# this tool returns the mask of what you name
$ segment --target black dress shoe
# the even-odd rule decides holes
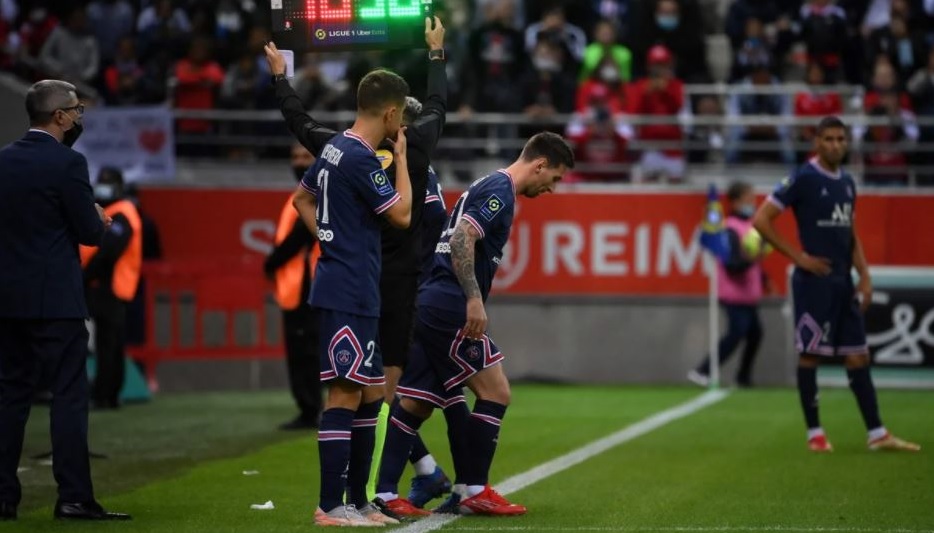
[[[96,502],[84,503],[75,503],[57,502],[54,512],[55,519],[88,520],[130,520],[131,516],[127,514],[111,512],[106,511],[101,505]]]
[[[16,520],[17,516],[17,507],[13,504],[4,502],[0,502],[0,521]]]
[[[292,431],[311,430],[316,429],[320,426],[316,420],[310,420],[305,418],[300,415],[293,420],[282,424],[279,426],[279,430]]]

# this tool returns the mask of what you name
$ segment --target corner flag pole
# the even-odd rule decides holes
[[[714,390],[719,389],[719,376],[720,372],[719,365],[718,343],[719,333],[719,314],[717,298],[718,291],[717,282],[717,273],[715,263],[716,259],[711,255],[712,260],[709,264],[708,272],[709,284],[708,304],[709,324],[709,356],[710,360],[709,381],[709,389]]]

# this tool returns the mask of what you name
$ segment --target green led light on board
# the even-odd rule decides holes
[[[358,6],[358,17],[362,19],[409,18],[422,15],[422,10],[418,0],[374,0],[371,2],[361,2]],[[431,1],[421,0],[422,4],[430,5]],[[366,8],[363,4],[369,4]]]

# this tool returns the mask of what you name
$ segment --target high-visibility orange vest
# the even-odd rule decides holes
[[[316,263],[320,254],[320,247],[313,244],[309,254],[307,248],[287,262],[276,271],[275,278],[275,298],[280,307],[284,310],[294,310],[300,305],[303,296],[302,291],[307,258],[308,275],[313,276]],[[294,194],[292,195],[283,207],[276,232],[274,241],[277,246],[289,235],[299,216],[293,205]]]
[[[118,214],[123,215],[129,223],[132,230],[132,236],[128,245],[114,266],[112,277],[112,292],[120,299],[127,302],[134,300],[139,281],[142,262],[142,222],[136,206],[128,200],[123,199],[113,203],[104,209],[105,214],[112,218]],[[98,247],[90,247],[81,245],[80,254],[82,267],[86,267],[90,260],[98,252]]]

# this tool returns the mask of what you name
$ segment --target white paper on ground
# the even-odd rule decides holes
[[[18,467],[17,470],[17,474],[24,472],[29,470],[29,468],[27,467]]]
[[[259,475],[261,471],[255,470],[245,470],[241,473],[245,476],[252,476]]]
[[[253,510],[271,510],[275,509],[274,505],[272,501],[268,501],[264,504],[253,504],[249,507]]]

